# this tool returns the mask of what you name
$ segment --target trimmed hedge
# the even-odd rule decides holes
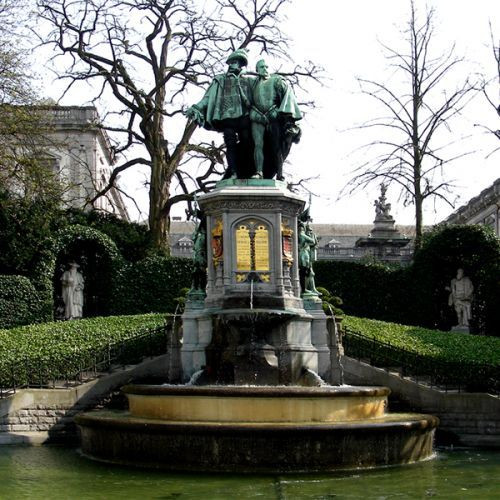
[[[163,255],[155,255],[138,262],[124,266],[116,280],[115,298],[112,310],[114,314],[135,314],[151,312],[174,312],[177,304],[175,299],[180,295],[180,289],[191,286],[192,261],[188,259],[167,257]]]
[[[462,363],[487,364],[500,367],[500,338],[495,337],[467,335],[451,332],[446,332],[418,327],[349,316],[345,316],[343,324],[346,328],[381,342],[389,343],[394,347],[404,349],[436,360]]]
[[[55,280],[53,287],[60,296],[61,286],[60,279],[64,270],[63,265],[67,264],[73,260],[79,263],[81,267],[80,271],[85,280],[83,313],[85,317],[94,316],[101,316],[111,314],[113,303],[116,299],[115,288],[115,280],[119,273],[120,268],[125,264],[116,244],[106,235],[95,229],[84,226],[74,225],[63,230],[57,236],[54,249],[55,258],[51,272],[51,279]]]
[[[390,321],[404,321],[404,304],[405,298],[403,293],[409,270],[405,268],[392,268],[376,263],[367,264],[363,263],[321,260],[314,264],[317,286],[326,288],[334,295],[342,298],[343,304],[342,309],[348,314],[364,317],[370,317]]]
[[[113,345],[138,336],[138,335],[160,327],[165,324],[165,315],[154,315],[122,316],[94,318],[62,322],[54,322],[20,327],[7,330],[0,330],[0,387],[9,387],[36,384],[42,385],[50,380],[65,379],[77,373],[82,369],[91,365],[101,350],[104,356]],[[136,344],[126,347],[133,350],[139,356],[144,355],[144,345],[140,342]],[[161,336],[162,344],[166,340]]]
[[[457,385],[473,390],[487,391],[500,389],[500,339],[495,337],[475,336],[429,329],[348,316],[344,318],[344,325],[346,329],[345,348],[346,355],[368,357],[374,365],[383,367],[392,366],[401,366],[407,374],[430,376],[435,383],[447,385]],[[353,336],[350,332],[359,334]]]
[[[0,275],[0,329],[10,328],[22,325],[43,321],[42,310],[42,302],[37,292],[27,277],[14,275],[13,276]]]
[[[449,330],[457,321],[453,308],[448,305],[449,293],[446,289],[459,267],[463,268],[466,275],[470,277],[475,287],[471,328],[473,332],[500,336],[500,250],[500,240],[484,226],[450,226],[438,228],[425,236],[424,243],[413,264],[404,268],[387,267],[382,264],[369,264],[333,261],[319,261],[315,263],[316,282],[318,286],[324,287],[343,299],[345,312],[351,315],[444,330]]]
[[[458,322],[452,307],[447,306],[449,293],[445,287],[450,286],[451,279],[455,277],[458,268],[463,268],[467,276],[471,279],[475,289],[472,314],[471,329],[474,332],[500,336],[500,241],[490,229],[479,225],[454,225],[437,227],[425,236],[422,247],[416,255],[412,269],[412,285],[415,289],[412,299],[412,306],[407,315],[410,322],[424,326],[447,330]]]

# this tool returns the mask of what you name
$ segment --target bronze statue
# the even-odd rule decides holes
[[[317,259],[317,252],[318,240],[309,223],[311,219],[309,215],[309,209],[307,209],[299,216],[299,232],[298,236],[299,256],[299,276],[302,293],[303,296],[318,296],[320,295],[315,286],[315,274],[313,268],[313,264]]]
[[[199,210],[196,210],[195,216],[200,220],[192,236],[193,242],[194,243],[193,248],[194,252],[193,257],[192,285],[189,294],[205,294],[205,291],[207,283],[207,243],[206,218],[203,212]]]
[[[245,49],[238,49],[227,58],[228,70],[226,74],[216,75],[201,101],[189,108],[186,112],[187,116],[206,129],[222,132],[225,142],[228,167],[224,177],[250,178],[283,179],[282,166],[291,148],[291,144],[299,141],[301,132],[296,123],[302,116],[291,87],[284,78],[277,74],[269,75],[266,61],[260,60],[257,64],[257,76],[250,76],[242,71],[248,63],[247,55]]]
[[[226,155],[228,166],[225,177],[249,178],[248,172],[252,170],[252,162],[248,160],[252,155],[249,114],[251,105],[250,101],[251,95],[251,78],[245,77],[242,70],[249,63],[245,49],[240,49],[233,52],[227,59],[228,69],[226,74],[216,75],[201,101],[190,107],[185,114],[200,125],[207,129],[222,132],[226,148]]]
[[[262,59],[256,64],[257,77],[254,81],[252,92],[252,108],[250,114],[253,141],[254,145],[255,177],[273,178],[275,174],[278,180],[283,180],[282,166],[290,150],[292,142],[297,143],[300,139],[300,129],[296,124],[302,117],[291,88],[284,78],[278,75],[269,75],[267,63]]]

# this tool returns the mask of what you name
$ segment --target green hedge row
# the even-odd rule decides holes
[[[28,278],[21,276],[10,276],[0,275],[0,329],[5,328],[10,328],[21,325],[43,321],[42,308],[42,300]]]
[[[174,299],[178,297],[181,289],[190,286],[191,282],[192,263],[191,259],[171,258],[161,255],[155,255],[137,262],[124,265],[115,280],[114,300],[112,307],[113,314],[135,314],[151,312],[174,312],[176,305]]]
[[[465,335],[459,333],[447,332],[356,317],[346,316],[343,323],[346,329],[345,347],[347,355],[360,355],[369,357],[372,363],[378,366],[403,366],[412,374],[432,375],[435,381],[446,383],[457,383],[463,386],[476,387],[497,387],[500,382],[500,338],[494,337]],[[350,335],[350,331],[361,335]]]
[[[165,316],[160,314],[153,315],[121,316],[93,318],[71,321],[46,323],[19,327],[7,330],[0,330],[0,387],[6,388],[27,385],[43,385],[52,380],[63,379],[70,379],[82,369],[91,366],[96,359],[105,359],[115,347],[129,340],[126,344],[126,352],[122,352],[122,360],[142,357],[145,353],[144,338],[137,342],[132,341],[142,334],[160,328],[165,322]],[[165,344],[164,334],[157,337]]]
[[[450,280],[455,277],[458,268],[462,268],[475,286],[472,315],[471,330],[475,333],[483,333],[500,336],[500,250],[500,241],[491,231],[481,226],[450,226],[437,228],[426,236],[422,248],[416,255],[413,264],[405,268],[393,268],[382,265],[332,261],[319,261],[315,264],[316,284],[325,288],[343,299],[345,313],[360,317],[368,317],[398,323],[411,324],[434,329],[448,330],[458,322],[453,309],[448,303]]]
[[[407,294],[404,292],[409,270],[402,268],[393,269],[382,265],[351,262],[321,260],[314,264],[317,286],[326,288],[334,295],[342,298],[343,304],[342,309],[348,314],[364,317],[372,317],[383,320],[404,322],[404,310],[403,303]]]
[[[420,355],[426,356],[436,360],[464,363],[489,364],[500,367],[500,337],[476,336],[428,329],[424,328],[350,316],[345,316],[343,324],[349,329],[379,341],[389,343],[395,347],[405,349]]]

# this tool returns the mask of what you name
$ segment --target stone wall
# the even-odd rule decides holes
[[[500,447],[500,397],[482,393],[448,392],[430,387],[399,375],[370,365],[348,357],[344,356],[342,360],[346,383],[355,384],[382,385],[390,388],[400,407],[397,411],[416,411],[437,416],[440,420],[437,435],[439,443],[467,446]]]
[[[99,378],[72,388],[48,389],[23,389],[8,397],[0,400],[0,444],[36,444],[65,442],[73,444],[79,441],[76,427],[72,418],[79,412],[90,409],[101,403],[122,386],[135,380],[148,377],[155,377],[165,373],[168,365],[167,355],[163,355],[148,359],[137,365],[118,369],[111,373]]]
[[[0,444],[36,444],[64,442],[74,444],[78,442],[78,437],[73,420],[75,414],[93,407],[123,385],[139,378],[158,375],[166,373],[168,362],[167,356],[163,355],[146,361],[136,366],[117,371],[104,377],[70,389],[31,389],[21,390],[12,396],[0,400]],[[500,398],[487,394],[446,392],[420,384],[398,375],[343,356],[344,377],[346,383],[358,385],[379,385],[389,387],[400,408],[389,405],[389,411],[403,411],[410,410],[434,415],[440,418],[441,422],[437,434],[439,443],[469,446],[500,447]]]

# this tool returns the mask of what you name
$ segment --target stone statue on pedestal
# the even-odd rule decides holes
[[[474,288],[472,282],[468,277],[464,275],[464,269],[458,268],[456,278],[452,279],[450,287],[446,287],[450,292],[448,304],[454,307],[457,317],[458,323],[456,327],[453,327],[453,330],[469,331],[469,324],[471,317],[471,308]]]
[[[388,219],[392,220],[392,216],[390,213],[391,208],[391,204],[387,202],[385,194],[387,190],[387,186],[383,182],[380,186],[381,194],[377,201],[376,199],[374,202],[376,214],[376,221],[382,219]]]
[[[78,270],[80,266],[73,261],[70,265],[70,269],[65,271],[61,277],[62,287],[62,297],[64,302],[65,310],[64,316],[66,320],[77,319],[82,318],[83,302],[84,278]]]

